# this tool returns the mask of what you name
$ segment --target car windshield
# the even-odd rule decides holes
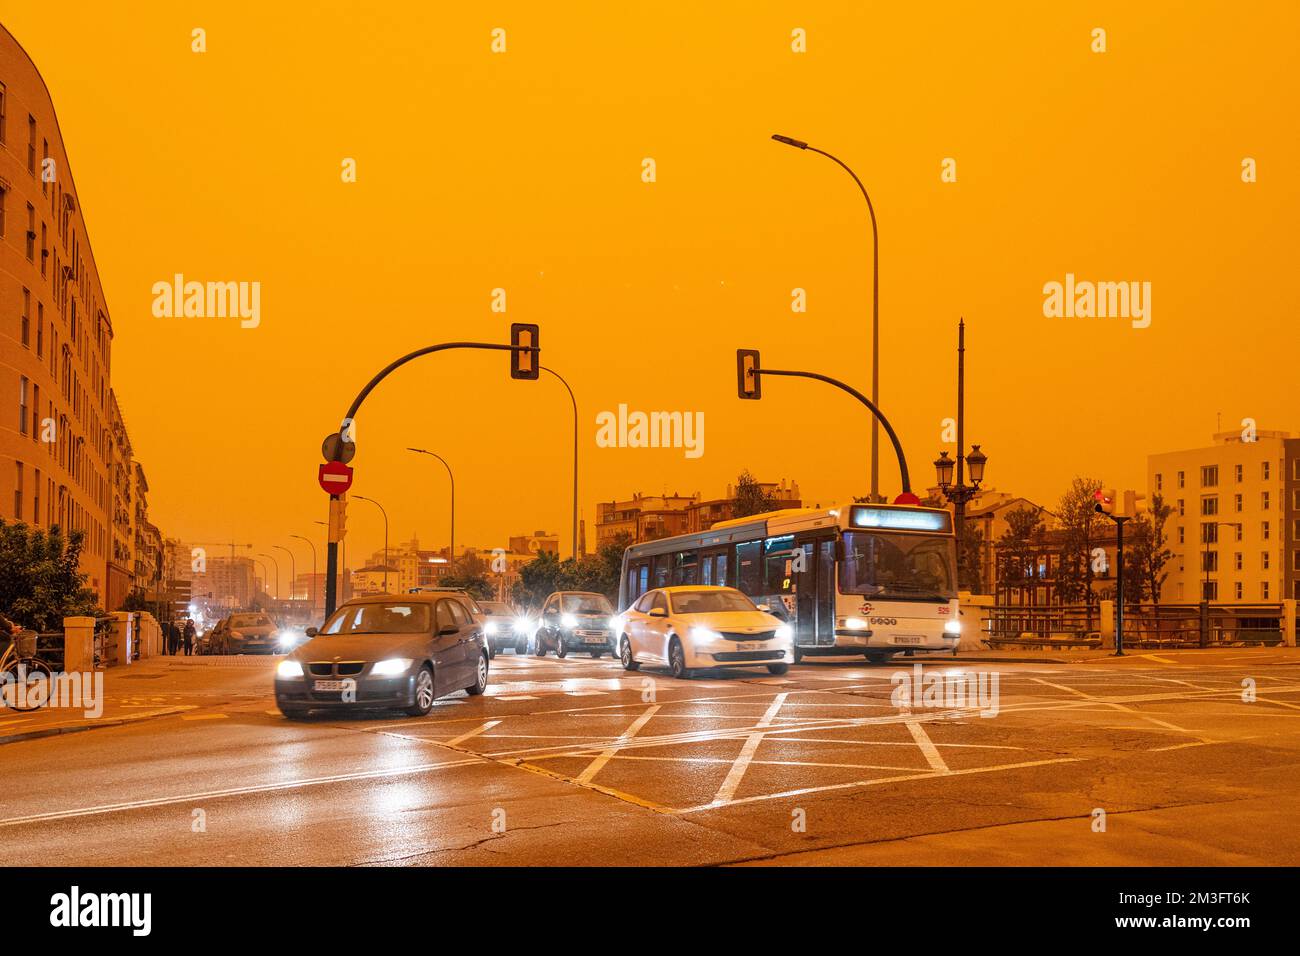
[[[840,593],[861,595],[882,599],[946,601],[955,596],[954,582],[955,548],[953,538],[916,535],[858,532],[845,532],[844,537],[844,557],[839,570]]]
[[[740,591],[729,590],[675,592],[670,595],[673,608],[677,614],[700,614],[741,611],[753,611],[757,609],[754,603]]]
[[[273,624],[267,616],[260,614],[239,614],[230,616],[229,627],[243,627],[270,626]]]
[[[564,612],[575,614],[593,614],[610,615],[614,612],[609,601],[602,595],[571,594],[562,596],[562,608]]]
[[[500,602],[481,602],[480,606],[487,615],[508,615],[511,613],[507,605]]]
[[[320,633],[328,635],[343,634],[385,634],[426,632],[430,630],[430,605],[425,603],[375,602],[341,607],[327,622]]]

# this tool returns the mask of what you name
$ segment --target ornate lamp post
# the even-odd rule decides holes
[[[951,459],[945,450],[934,463],[939,490],[945,499],[954,506],[954,522],[956,539],[957,563],[960,569],[963,542],[965,507],[967,503],[977,495],[983,479],[987,458],[978,444],[974,444],[965,459],[971,483],[966,484],[963,479],[960,449],[956,460]],[[954,470],[957,478],[954,483]]]

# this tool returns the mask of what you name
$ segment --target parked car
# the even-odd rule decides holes
[[[485,615],[484,632],[488,639],[489,653],[490,657],[506,649],[513,649],[516,654],[523,654],[527,652],[528,637],[526,632],[516,628],[517,617],[507,603],[494,601],[477,602]]]
[[[466,597],[452,593],[419,593],[400,596],[378,595],[355,598],[342,605],[319,629],[307,628],[308,641],[294,649],[277,667],[274,684],[277,706],[287,718],[300,718],[313,709],[399,708],[413,716],[427,716],[438,698],[462,689],[473,695],[483,694],[488,682],[488,646],[482,627],[474,618]]]
[[[237,612],[223,620],[219,653],[229,654],[258,653],[280,653],[279,629],[270,616],[263,612]]]
[[[616,647],[611,621],[615,611],[605,595],[595,592],[563,591],[552,593],[543,605],[533,638],[535,656],[542,657],[552,648],[558,657],[564,658],[568,651],[576,649],[588,651],[593,659],[599,658],[607,651],[614,654]]]
[[[734,588],[715,586],[678,586],[650,590],[617,618],[620,658],[625,670],[635,671],[644,663],[667,665],[675,678],[690,678],[694,669],[739,666],[765,666],[771,674],[786,674],[793,656],[793,636],[791,628]]]
[[[223,616],[201,640],[202,654],[207,655],[216,655],[226,653],[224,649],[224,637],[229,618]]]

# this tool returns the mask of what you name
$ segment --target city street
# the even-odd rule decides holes
[[[880,666],[846,658],[806,661],[781,677],[735,669],[677,682],[654,668],[626,674],[615,660],[497,655],[485,696],[444,698],[424,720],[376,713],[290,722],[276,711],[270,689],[275,658],[167,658],[109,674],[113,713],[135,709],[151,718],[0,746],[8,783],[0,813],[0,863],[15,864],[538,865],[841,864],[872,865],[1251,865],[1299,863],[1300,656],[1294,648],[1232,648],[1208,651],[1132,652],[1126,659],[1064,652],[1016,661],[927,658],[923,673],[959,671],[998,675],[995,715],[964,708],[894,706],[894,674],[913,676],[907,658]],[[28,718],[5,711],[0,733],[12,732]]]

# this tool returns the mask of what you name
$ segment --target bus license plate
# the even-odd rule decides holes
[[[313,688],[317,691],[342,691],[346,689],[347,681],[339,680],[316,680]]]
[[[896,635],[894,638],[894,643],[899,644],[918,645],[922,643],[923,639],[921,635]]]

